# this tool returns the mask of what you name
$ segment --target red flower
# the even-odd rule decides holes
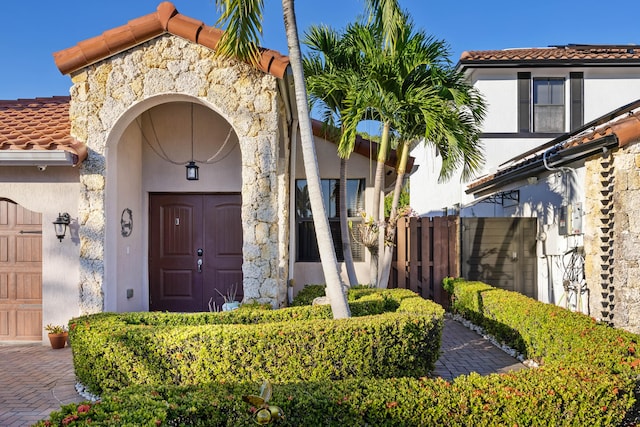
[[[78,419],[78,416],[74,414],[70,414],[62,420],[62,425],[64,425],[65,426]]]
[[[391,402],[387,402],[386,404],[386,407],[390,409],[393,408],[397,407],[398,405],[399,404],[395,401]]]
[[[91,408],[90,405],[83,404],[78,406],[77,411],[79,413],[84,413],[88,412]]]

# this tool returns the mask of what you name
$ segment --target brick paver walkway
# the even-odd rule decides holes
[[[461,375],[467,375],[474,372],[484,375],[523,369],[525,365],[495,346],[488,340],[453,319],[445,319],[442,338],[441,351],[442,355],[436,363],[434,375],[449,380]]]
[[[75,377],[73,372],[71,348],[53,350],[49,347],[38,344],[21,345],[0,345],[0,427],[17,427],[28,426],[48,416],[51,411],[58,410],[61,405],[84,400],[75,391]],[[503,372],[525,368],[522,364],[499,349],[482,337],[454,320],[445,319],[441,350],[442,354],[436,365],[434,375],[450,380],[462,374],[468,374],[474,371],[483,375],[496,372]]]
[[[62,349],[54,350],[39,343],[24,345],[0,345],[0,427],[18,427],[31,425],[37,421],[47,417],[51,411],[59,409],[61,405],[84,400],[76,393],[71,351],[69,347]]]

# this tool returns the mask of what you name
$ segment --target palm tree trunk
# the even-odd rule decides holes
[[[382,224],[384,219],[384,208],[381,204],[381,193],[383,192],[384,170],[389,141],[390,121],[384,121],[383,128],[377,159],[376,171],[375,175],[374,186],[373,206],[372,216],[374,223]],[[380,227],[379,231],[378,248],[375,254],[371,251],[371,261],[370,276],[371,286],[378,287],[378,269],[380,256],[382,256],[384,247],[384,227]]]
[[[293,0],[282,0],[283,13],[291,66],[294,77],[296,105],[298,110],[302,151],[311,207],[322,266],[326,284],[326,294],[330,301],[334,319],[351,317],[345,291],[339,276],[338,266],[328,221],[323,204],[318,167],[309,113],[303,67],[294,8]]]
[[[347,187],[347,160],[341,157],[340,162],[340,179],[339,183],[340,187],[339,191],[340,201],[340,212],[339,212],[344,263],[349,282],[349,286],[356,286],[358,283],[357,276],[355,270],[352,252],[351,243],[350,232],[348,224]]]
[[[398,160],[397,174],[393,196],[389,223],[387,224],[386,241],[394,242],[397,226],[397,211],[400,194],[402,190],[408,156],[409,148],[406,142],[401,142],[398,146],[397,151],[399,151],[400,156]],[[380,262],[378,282],[378,287],[383,288],[387,288],[389,279],[394,247],[390,245],[385,245],[383,254]]]

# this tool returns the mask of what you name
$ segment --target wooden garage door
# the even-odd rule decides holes
[[[8,200],[0,200],[0,340],[41,340],[42,334],[42,227],[41,214],[30,211]]]
[[[518,292],[533,298],[537,298],[536,263],[536,244],[537,218],[475,218],[461,218],[462,232],[462,255],[461,264],[462,276],[469,280],[478,280],[499,288]]]

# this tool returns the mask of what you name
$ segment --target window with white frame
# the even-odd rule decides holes
[[[306,179],[296,180],[296,192],[295,196],[296,214],[297,261],[306,262],[319,262],[320,259]],[[341,240],[339,194],[340,188],[338,179],[322,179],[321,184],[323,200],[328,218],[336,255],[338,261],[344,261]],[[347,213],[349,221],[353,223],[359,222],[363,218],[357,213],[364,208],[364,195],[365,183],[364,179],[347,179]],[[354,261],[364,261],[364,248],[350,236],[353,256]]]

